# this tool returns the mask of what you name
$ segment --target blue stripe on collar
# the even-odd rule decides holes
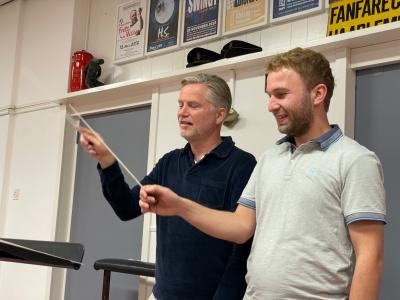
[[[341,130],[338,125],[334,124],[335,125],[331,125],[331,130],[319,137],[315,139],[311,140],[311,142],[313,142],[319,145],[321,150],[325,150],[329,148],[329,146],[336,142],[339,138],[343,136],[343,134]],[[285,136],[277,141],[276,144],[279,145],[283,143],[288,142],[294,145],[295,145],[295,141],[293,137],[294,136]]]
[[[318,138],[317,138],[312,141],[318,144],[319,144],[320,148],[324,151],[329,148],[329,146],[336,142],[337,140],[343,136],[343,134],[341,130],[338,125],[334,124],[336,125],[331,125],[331,130],[326,133]]]

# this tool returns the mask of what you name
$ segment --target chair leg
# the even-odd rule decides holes
[[[109,300],[110,283],[111,271],[107,270],[104,270],[103,282],[102,299],[103,300]]]

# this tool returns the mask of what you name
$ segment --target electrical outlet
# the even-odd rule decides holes
[[[12,200],[20,200],[20,189],[14,189],[12,196]]]

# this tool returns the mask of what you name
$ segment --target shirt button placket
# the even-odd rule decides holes
[[[295,156],[296,156],[295,154],[291,154],[291,158],[290,159],[288,168],[286,169],[285,176],[285,180],[290,180],[293,173],[293,172],[295,165],[296,160]]]

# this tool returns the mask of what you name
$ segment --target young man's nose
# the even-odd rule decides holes
[[[277,111],[275,110],[279,109],[279,105],[275,98],[272,95],[268,100],[268,111],[270,112]]]

